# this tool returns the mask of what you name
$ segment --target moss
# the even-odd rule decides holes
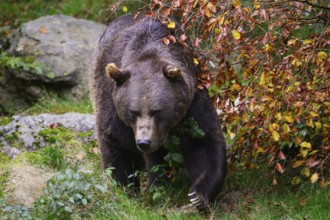
[[[60,126],[55,128],[45,129],[43,130],[38,133],[44,140],[50,143],[55,143],[58,141],[67,141],[73,138],[73,132],[68,129]]]
[[[10,157],[9,157],[6,155],[0,152],[0,165],[4,164],[10,161]]]
[[[4,135],[5,140],[10,143],[15,142],[18,140],[18,131],[15,131],[9,134]]]
[[[10,162],[10,158],[6,155],[2,153],[0,153],[0,198],[2,198],[5,194],[6,182],[7,184],[8,178],[8,163]]]
[[[13,121],[14,120],[10,117],[0,117],[0,126],[4,126],[9,124],[9,123]]]
[[[79,132],[76,134],[80,137],[88,137],[92,135],[93,135],[93,131],[89,131],[85,132]]]

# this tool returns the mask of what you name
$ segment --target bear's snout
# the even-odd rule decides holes
[[[154,121],[152,117],[145,116],[143,117],[138,117],[136,123],[136,128],[135,132],[136,144],[139,150],[147,153],[155,150],[155,146],[152,145],[154,145],[153,134],[153,130],[155,129],[154,125]]]
[[[149,151],[151,143],[151,141],[149,140],[144,139],[140,140],[137,140],[136,142],[137,146],[141,151],[145,152]]]

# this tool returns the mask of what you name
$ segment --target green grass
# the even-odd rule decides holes
[[[4,25],[8,25],[16,27],[23,23],[37,18],[46,15],[63,14],[75,17],[92,20],[105,23],[109,16],[118,16],[125,13],[121,10],[118,10],[117,14],[113,14],[111,10],[111,6],[115,3],[121,2],[116,0],[55,0],[51,1],[43,0],[8,0],[0,2],[0,26]],[[122,1],[122,5],[124,5],[128,8],[128,12],[132,12],[137,9],[145,5],[144,1],[148,3],[151,1],[135,0],[125,0],[127,1]]]
[[[219,216],[223,219],[296,219],[328,219],[330,202],[330,193],[329,186],[322,188],[317,183],[313,184],[306,182],[298,186],[293,186],[285,182],[285,177],[279,178],[282,181],[276,186],[271,185],[272,178],[267,177],[263,174],[267,172],[263,170],[242,170],[234,175],[230,175],[227,181],[229,181],[232,187],[225,189],[226,194],[231,194],[231,191],[242,191],[237,195],[241,195],[236,204],[232,207],[231,212],[226,212]]]
[[[93,113],[93,109],[92,104],[89,98],[85,98],[84,100],[75,102],[73,101],[61,98],[57,95],[53,93],[47,93],[40,99],[30,108],[21,113],[25,115],[37,115],[43,113],[49,113],[62,114],[68,112],[92,113]]]

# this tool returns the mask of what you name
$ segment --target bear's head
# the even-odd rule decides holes
[[[177,125],[183,118],[192,101],[195,86],[191,76],[189,76],[189,72],[183,67],[167,60],[155,58],[148,58],[150,59],[140,60],[122,68],[118,68],[115,63],[109,63],[106,67],[106,75],[113,80],[114,87],[112,95],[117,113],[120,119],[134,131],[137,148],[141,151],[147,153],[153,152],[165,143],[170,129]]]

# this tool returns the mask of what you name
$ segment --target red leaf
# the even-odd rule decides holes
[[[180,41],[185,41],[187,38],[188,37],[184,34],[183,33],[180,37]]]
[[[275,168],[279,173],[283,173],[284,171],[284,169],[282,165],[278,163],[276,163]]]
[[[162,40],[165,45],[167,45],[171,42],[170,41],[167,37],[163,37]]]
[[[50,123],[50,128],[53,129],[57,127],[58,126],[57,123],[52,123],[51,125]]]
[[[176,43],[176,38],[172,35],[168,35],[168,37],[167,35],[168,39],[174,43]]]
[[[278,158],[282,160],[285,160],[286,158],[286,156],[281,150],[278,154]]]

